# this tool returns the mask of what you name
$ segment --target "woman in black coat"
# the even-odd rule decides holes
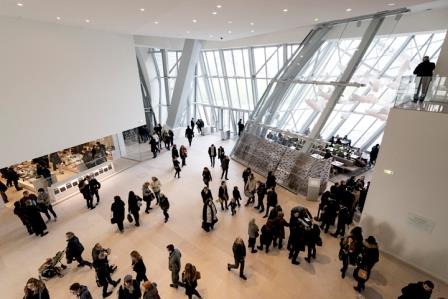
[[[49,293],[45,285],[41,280],[34,278],[30,278],[27,282],[27,283],[24,289],[24,294],[25,292],[23,299],[50,299]]]
[[[208,168],[206,167],[205,166],[202,174],[204,184],[208,187],[209,187],[209,182],[212,181],[212,177],[210,172]]]
[[[146,267],[143,261],[143,260],[142,256],[138,252],[134,250],[130,254],[132,262],[133,271],[137,272],[136,273],[136,278],[135,280],[137,281],[138,285],[140,285],[142,281],[148,281],[148,279],[146,275]]]
[[[47,228],[47,227],[41,215],[39,208],[35,205],[34,205],[29,201],[27,201],[27,205],[25,209],[25,211],[27,215],[30,222],[30,224],[34,233],[38,236],[44,237],[47,233],[48,235]]]
[[[142,295],[141,292],[140,285],[138,285],[137,281],[133,279],[131,275],[126,275],[124,278],[124,282],[122,286],[120,286],[120,287],[117,294],[118,294],[118,299],[140,299]]]
[[[133,191],[130,191],[128,197],[128,211],[133,217],[135,222],[135,226],[139,227],[139,213],[141,202],[138,197],[138,196],[135,195]]]
[[[371,271],[374,266],[379,260],[379,252],[378,245],[375,238],[373,236],[369,236],[367,239],[362,242],[362,246],[361,253],[357,262],[357,266],[353,274],[354,278],[357,280],[358,284],[354,289],[360,293],[365,289],[365,284],[368,280],[370,276]]]
[[[121,200],[120,196],[114,196],[114,201],[111,206],[112,216],[111,222],[117,224],[118,227],[121,233],[124,229],[123,221],[124,223],[125,215],[125,203]]]

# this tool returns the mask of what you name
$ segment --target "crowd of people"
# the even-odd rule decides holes
[[[332,236],[339,238],[340,248],[338,256],[341,263],[341,277],[345,278],[348,267],[354,267],[353,276],[358,284],[353,288],[360,293],[364,290],[373,268],[379,260],[379,246],[374,236],[364,238],[361,226],[354,226],[346,236],[346,230],[354,221],[354,217],[357,211],[362,211],[369,187],[364,177],[354,178],[335,184],[327,191],[322,194],[317,215],[313,217],[310,211],[302,205],[292,208],[288,220],[277,193],[277,181],[274,173],[269,172],[265,180],[259,180],[248,166],[241,175],[244,186],[242,192],[246,199],[245,204],[238,186],[228,187],[229,158],[222,147],[217,148],[212,144],[207,150],[211,168],[215,168],[215,157],[220,161],[222,173],[216,199],[222,213],[230,212],[232,216],[236,215],[238,209],[252,207],[257,214],[262,215],[263,223],[258,227],[255,216],[249,221],[247,233],[248,241],[247,246],[251,254],[281,250],[285,246],[292,265],[300,265],[299,253],[307,251],[304,261],[311,263],[317,256],[317,248],[324,245],[321,236],[321,230],[326,234],[338,221]],[[68,264],[76,261],[79,267],[87,266],[95,270],[95,279],[102,292],[103,298],[110,297],[116,288],[118,299],[160,299],[157,283],[148,279],[148,269],[141,254],[133,249],[130,253],[130,265],[135,274],[126,274],[122,280],[111,277],[118,268],[107,260],[112,250],[98,243],[93,246],[91,262],[83,258],[84,247],[74,232],[66,232],[66,240],[65,257]],[[157,177],[152,177],[150,181],[143,183],[140,196],[133,191],[129,191],[127,205],[118,195],[113,198],[111,224],[117,225],[119,232],[123,232],[125,219],[136,226],[140,226],[140,213],[141,207],[147,215],[158,205],[163,213],[164,223],[168,221],[170,204],[167,197],[162,191],[162,184]],[[14,212],[26,227],[29,233],[44,236],[47,232],[41,213],[50,221],[52,215],[56,222],[57,216],[44,189],[38,191],[38,197],[25,191],[22,199],[15,204]],[[201,274],[193,263],[186,263],[182,272],[181,251],[172,244],[166,246],[168,253],[168,269],[171,274],[170,288],[183,288],[188,298],[201,297],[197,289]],[[202,174],[204,186],[201,191],[201,197],[203,201],[202,220],[202,228],[210,233],[214,230],[219,216],[210,184],[212,175],[208,167],[204,167]],[[234,261],[227,264],[227,270],[239,269],[239,276],[243,281],[248,279],[245,272],[246,258],[246,245],[241,236],[237,236],[231,247]],[[100,203],[99,191],[102,185],[93,178],[88,177],[78,185],[80,190],[90,210]],[[400,299],[423,298],[430,298],[434,285],[430,280],[409,285],[403,289]],[[165,134],[160,131],[166,147],[171,153],[176,176],[180,177],[180,164],[175,162],[180,157],[182,161],[182,167],[186,166],[187,151],[183,144],[178,151],[169,132]],[[51,298],[41,277],[29,279],[25,287],[24,299],[39,298]],[[69,291],[76,297],[86,299],[93,298],[86,286],[76,282],[69,286]],[[185,136],[191,145],[194,134],[194,124],[201,131],[197,122],[192,119],[191,126],[186,129]],[[61,271],[67,267],[63,264],[59,267],[54,266],[60,259],[47,259],[46,264],[53,266],[55,275],[62,275]],[[289,235],[285,245],[287,228]],[[157,142],[156,146],[159,152],[161,148]],[[156,139],[149,135],[148,140]],[[94,196],[98,200],[93,204]]]

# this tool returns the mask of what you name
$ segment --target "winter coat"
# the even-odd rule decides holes
[[[101,184],[94,178],[93,178],[91,179],[90,179],[89,183],[89,187],[92,193],[95,192],[101,188]]]
[[[208,153],[210,157],[216,157],[217,153],[216,148],[215,146],[210,146],[208,149]]]
[[[30,205],[25,208],[25,212],[27,215],[34,232],[37,234],[41,233],[47,229],[47,227],[41,215],[40,211],[38,207],[34,205]]]
[[[235,241],[232,247],[233,252],[235,260],[242,261],[244,260],[246,255],[246,251],[245,244],[243,243],[239,243]]]
[[[416,67],[413,73],[415,75],[421,77],[429,77],[433,76],[433,72],[435,68],[435,63],[434,63],[427,61],[423,61]]]
[[[256,223],[249,223],[248,230],[249,239],[250,238],[257,238],[259,234],[259,229]]]
[[[96,271],[98,281],[101,286],[103,286],[107,284],[108,283],[107,278],[110,273],[110,267],[108,262],[107,259],[101,259],[103,260],[98,259],[94,262],[94,266]]]
[[[227,170],[229,166],[230,160],[228,157],[227,158],[223,158],[221,166],[223,170]]]
[[[138,203],[139,201],[139,197],[135,195],[136,196],[130,197],[128,199],[128,211],[133,214],[137,214],[139,212],[140,208]]]
[[[203,200],[204,203],[209,199],[213,200],[213,197],[211,192],[209,188],[206,193],[203,189],[201,192],[201,196]]]
[[[111,208],[112,214],[112,218],[117,222],[122,222],[125,218],[125,203],[121,200],[120,200],[117,202],[112,203]]]
[[[267,177],[266,185],[266,189],[269,189],[273,187],[275,188],[276,186],[276,177],[273,175]]]
[[[169,209],[170,205],[170,204],[167,197],[165,196],[161,196],[160,198],[160,202],[159,204],[161,209],[165,211]]]
[[[76,257],[81,256],[84,250],[84,248],[82,244],[80,242],[78,238],[79,237],[73,236],[72,238],[68,240],[66,250],[66,254],[67,260],[71,261],[72,260]]]
[[[285,239],[285,227],[289,227],[289,223],[282,217],[277,217],[274,221],[275,232],[275,236],[281,239]]]
[[[23,299],[50,299],[49,293],[47,289],[48,288],[45,288],[42,290],[37,294],[31,294],[27,296],[24,296]]]
[[[239,200],[240,199],[241,199],[240,191],[236,189],[234,189],[232,193],[233,197],[234,198]]]
[[[146,267],[143,261],[144,260],[138,260],[137,262],[132,265],[133,269],[136,273],[136,280],[142,281],[145,276],[146,272]]]
[[[152,287],[151,289],[144,292],[142,299],[160,299],[160,296],[158,292],[157,285],[156,283],[152,283]]]
[[[415,283],[412,283],[405,287],[401,289],[402,295],[397,299],[430,299],[432,292],[433,291],[426,291],[423,286],[423,282],[419,282]]]
[[[267,206],[269,206],[276,207],[278,203],[277,194],[275,191],[271,190],[267,192]]]
[[[245,187],[245,191],[247,192],[254,193],[256,190],[256,183],[255,179],[249,179],[246,184]]]
[[[153,192],[158,193],[156,192],[160,192],[161,188],[161,184],[159,180],[155,180],[157,181],[151,181],[150,184],[151,187]]]
[[[215,204],[210,200],[204,204],[203,209],[203,222],[206,223],[210,224],[215,223],[217,222],[217,218],[216,213],[217,215],[217,210]]]
[[[207,185],[211,180],[212,182],[212,177],[210,172],[208,171],[203,171],[202,175],[204,184],[206,184]]]
[[[176,248],[171,252],[170,251],[169,256],[168,267],[171,272],[180,272],[181,266],[181,252],[177,249]]]
[[[218,197],[223,200],[227,200],[229,198],[227,188],[227,186],[222,186],[222,184],[219,188]]]
[[[118,299],[140,299],[142,295],[141,292],[140,287],[135,279],[132,281],[133,287],[133,293],[130,293],[128,289],[121,285],[118,291]]]
[[[93,299],[93,298],[90,293],[87,287],[85,286],[81,286],[79,297],[79,299]]]

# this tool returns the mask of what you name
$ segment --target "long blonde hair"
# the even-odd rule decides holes
[[[24,289],[25,297],[27,297],[33,295],[40,294],[46,287],[44,283],[40,280],[35,278],[29,278]],[[34,292],[30,289],[28,288],[28,284],[34,284],[32,285],[36,286],[36,291]]]

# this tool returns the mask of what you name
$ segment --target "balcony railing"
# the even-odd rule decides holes
[[[406,76],[402,78],[398,89],[394,107],[401,109],[405,109],[443,113],[448,113],[448,78],[439,76],[429,77],[424,77]]]

